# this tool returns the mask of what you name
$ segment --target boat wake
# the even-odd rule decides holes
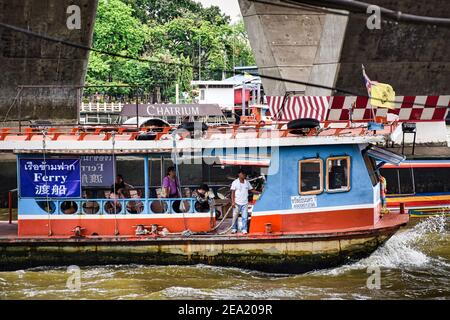
[[[448,231],[450,226],[450,218],[443,215],[431,217],[421,221],[409,229],[399,231],[387,241],[384,245],[379,248],[370,256],[357,262],[332,269],[320,271],[315,271],[309,274],[334,275],[338,275],[352,270],[361,269],[365,269],[371,267],[375,267],[391,269],[414,268],[450,268],[450,264],[447,259],[431,254],[438,248],[440,244],[445,245],[449,235]]]
[[[425,298],[448,299],[450,295],[450,232],[450,217],[437,216],[425,219],[398,232],[370,256],[357,262],[331,269],[315,271],[298,275],[280,275],[242,269],[203,265],[187,266],[171,266],[117,265],[86,267],[82,268],[82,291],[67,290],[66,283],[68,274],[65,267],[55,268],[43,267],[17,271],[0,273],[0,299],[9,298],[34,299],[38,298],[65,299],[71,298],[94,299],[220,299],[228,300],[241,299],[370,299]],[[381,290],[369,290],[366,285],[369,275],[367,271],[369,267],[379,267],[382,273]]]

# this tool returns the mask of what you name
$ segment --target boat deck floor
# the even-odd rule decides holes
[[[0,221],[0,239],[5,238],[12,238],[17,237],[18,227],[17,221],[15,221],[10,224],[6,221]]]
[[[350,235],[366,234],[369,232],[375,232],[379,230],[394,228],[402,225],[406,225],[409,219],[409,214],[386,214],[375,226],[369,227],[363,227],[317,231],[307,231],[299,233],[276,233],[266,234],[262,233],[245,235],[241,233],[231,234],[231,230],[225,233],[230,228],[232,220],[228,219],[213,233],[193,234],[187,239],[200,239],[204,240],[209,239],[226,239],[230,240],[235,239],[244,239],[265,238],[269,239],[289,237],[302,238],[310,238],[337,237],[345,235]],[[0,221],[0,244],[11,243],[37,242],[62,242],[85,241],[90,242],[133,241],[158,239],[159,240],[167,239],[168,240],[185,240],[188,238],[179,234],[175,235],[159,236],[152,235],[138,236],[88,236],[80,238],[74,237],[48,236],[20,237],[17,235],[18,229],[17,220],[10,224],[6,221]]]

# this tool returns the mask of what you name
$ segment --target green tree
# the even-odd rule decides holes
[[[222,13],[218,7],[205,8],[200,4],[191,0],[100,0],[94,34],[93,46],[97,49],[160,62],[156,63],[122,59],[92,52],[86,82],[91,85],[140,85],[148,92],[152,92],[155,87],[161,87],[164,101],[174,101],[175,84],[178,83],[183,92],[191,93],[190,81],[200,77],[204,80],[213,79],[220,80],[224,74],[221,70],[232,70],[233,66],[255,64],[243,23],[230,24],[230,18]],[[135,91],[128,88],[112,88],[104,91],[111,95],[132,95]],[[102,90],[90,89],[88,93],[98,92]]]
[[[97,13],[97,18],[94,32],[93,47],[100,50],[139,58],[145,51],[145,45],[147,40],[148,28],[133,16],[134,10],[120,0],[100,0]],[[91,52],[87,78],[88,85],[121,85],[132,84],[123,80],[119,75],[129,66],[128,62],[124,59],[113,57],[95,52]],[[117,93],[124,94],[131,93],[130,89],[122,88],[124,89],[113,89],[105,90],[109,93]],[[97,92],[102,90],[91,88],[88,92]]]
[[[166,23],[176,18],[182,17],[189,13],[198,14],[203,20],[207,20],[214,24],[227,24],[230,22],[230,18],[221,12],[220,8],[216,6],[205,8],[199,3],[192,0],[123,0],[134,8],[137,17],[144,23],[148,23],[152,21],[162,24]]]

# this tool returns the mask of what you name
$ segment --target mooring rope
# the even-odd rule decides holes
[[[117,204],[121,205],[120,204],[118,195],[116,193],[116,182],[115,180],[117,175],[116,172],[116,165],[115,160],[116,162],[115,151],[115,131],[112,131],[111,138],[112,136],[112,152],[113,180],[114,178],[113,185],[113,193],[115,198],[114,198],[112,204],[113,202],[114,222],[115,227],[114,232],[115,236],[119,235],[118,225],[117,214]]]
[[[47,177],[46,148],[46,131],[42,129],[43,145],[43,161],[44,167],[45,185],[46,203],[46,209],[48,217],[48,236],[52,236],[51,220],[50,215],[49,194],[48,184],[47,182],[48,178]]]

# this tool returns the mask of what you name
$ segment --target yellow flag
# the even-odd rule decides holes
[[[246,72],[244,74],[244,79],[248,80],[252,80],[253,79],[253,75],[250,74]]]
[[[382,83],[377,83],[372,85],[371,92],[371,100],[370,102],[372,106],[391,109],[395,109],[394,100],[395,102],[395,92],[392,87],[391,85]]]

